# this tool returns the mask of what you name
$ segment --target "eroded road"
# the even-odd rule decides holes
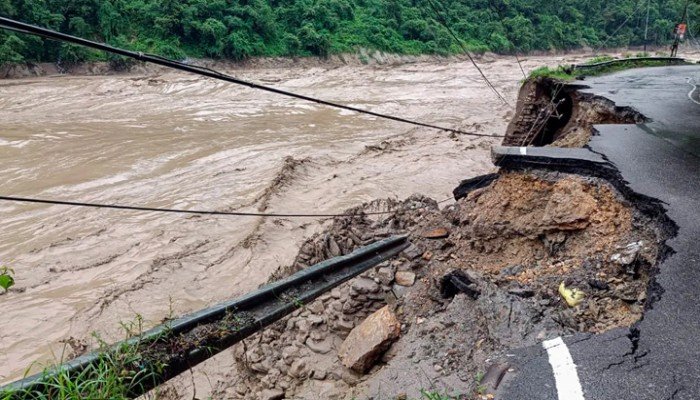
[[[632,107],[650,119],[648,123],[637,125],[595,125],[599,134],[594,136],[588,146],[590,152],[602,155],[614,169],[627,187],[640,201],[652,203],[659,200],[677,230],[675,237],[667,242],[668,257],[659,265],[659,271],[648,292],[647,310],[642,320],[631,329],[619,328],[600,335],[581,334],[563,339],[563,343],[548,341],[542,345],[518,351],[506,357],[513,368],[500,388],[499,398],[511,400],[524,399],[595,400],[610,399],[648,400],[673,399],[696,399],[700,397],[700,348],[696,345],[700,334],[700,306],[698,302],[700,275],[700,249],[696,241],[700,234],[700,221],[697,217],[700,203],[700,106],[694,96],[695,86],[688,83],[700,78],[700,66],[680,66],[631,70],[582,82],[589,87],[583,91],[611,99],[618,106]],[[576,152],[556,149],[557,157],[574,159],[581,158]]]

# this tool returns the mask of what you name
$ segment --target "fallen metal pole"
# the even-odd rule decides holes
[[[148,379],[138,381],[131,385],[131,397],[137,397],[200,363],[291,313],[329,290],[398,254],[408,246],[407,236],[396,236],[369,245],[344,256],[336,257],[312,266],[237,299],[200,311],[156,327],[139,336],[116,344],[106,351],[117,353],[126,346],[136,346],[143,351],[143,361],[137,366],[140,371],[159,371],[155,374],[148,374]],[[22,392],[50,394],[53,389],[50,384],[51,379],[61,373],[75,376],[99,362],[105,351],[85,355],[59,366],[0,388],[0,397],[5,398],[6,394],[20,396]],[[161,353],[162,349],[172,349],[172,343],[185,343],[196,338],[189,347],[185,346],[174,354]],[[153,365],[165,361],[164,365]]]

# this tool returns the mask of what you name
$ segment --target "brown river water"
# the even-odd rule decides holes
[[[136,74],[104,76],[54,76],[0,81],[0,195],[188,209],[265,211],[280,213],[335,213],[377,198],[405,198],[417,192],[440,200],[447,198],[460,180],[492,171],[488,148],[499,140],[460,136],[356,114],[191,75],[155,70]],[[301,242],[322,227],[324,219],[261,218],[168,214],[7,203],[1,203],[0,264],[14,268],[17,287],[0,297],[0,383],[5,383],[66,357],[70,349],[62,342],[71,337],[91,344],[92,331],[109,341],[123,338],[121,323],[142,314],[147,329],[169,315],[180,315],[242,294],[264,283],[275,269],[292,261]],[[230,72],[241,78],[358,107],[482,133],[504,134],[523,75],[512,57],[482,58],[483,70],[512,105],[502,105],[467,61],[437,60],[391,65],[348,65],[319,63],[315,66],[238,68]],[[225,374],[232,357],[224,353],[200,368],[209,383]],[[563,57],[535,57],[524,60],[524,69],[561,62]],[[580,60],[581,56],[567,56],[567,62]]]

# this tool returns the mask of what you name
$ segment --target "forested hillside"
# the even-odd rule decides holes
[[[406,54],[432,53],[443,54],[459,52],[459,47],[448,31],[437,22],[435,11],[427,0],[0,0],[0,14],[72,34],[138,50],[175,58],[196,57],[225,58],[239,60],[254,56],[326,55],[333,53],[351,52],[361,47]],[[647,4],[650,4],[649,43],[664,44],[670,40],[673,26],[680,19],[685,0],[584,0],[433,0],[456,32],[473,51],[492,51],[502,53],[582,47],[639,45],[643,43]],[[105,55],[72,46],[17,34],[0,32],[0,62],[43,61],[70,63],[93,59],[104,59]],[[691,16],[700,14],[700,6],[691,3]]]

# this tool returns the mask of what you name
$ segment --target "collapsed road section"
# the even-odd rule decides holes
[[[602,156],[616,173],[626,191],[664,214],[673,229],[648,292],[643,318],[629,329],[612,330],[602,335],[578,335],[564,339],[582,389],[582,399],[696,399],[700,394],[700,368],[695,361],[700,355],[696,342],[700,332],[697,322],[700,310],[697,304],[700,256],[696,240],[700,233],[700,223],[697,217],[700,201],[700,165],[698,147],[700,140],[700,108],[688,95],[688,82],[700,75],[700,66],[680,66],[632,70],[589,80],[584,88],[579,89],[583,95],[604,97],[615,103],[617,107],[633,108],[646,117],[646,123],[635,125],[595,125],[595,134],[587,146],[589,152]],[[509,360],[516,371],[501,389],[500,397],[506,399],[562,399],[562,386],[556,377],[560,371],[544,348],[535,346],[515,353]],[[571,159],[580,160],[576,155],[570,153]]]
[[[235,350],[237,370],[230,375],[234,384],[220,382],[214,389],[217,396],[236,399],[283,398],[416,398],[437,393],[451,398],[500,399],[638,399],[695,398],[694,368],[683,368],[698,333],[690,318],[699,310],[693,298],[698,253],[691,241],[697,234],[694,210],[698,203],[697,157],[654,134],[659,116],[621,98],[605,99],[606,91],[559,83],[541,108],[532,107],[530,125],[522,124],[531,141],[547,147],[524,147],[522,135],[514,146],[494,147],[493,155],[500,172],[464,181],[455,192],[457,203],[440,210],[435,201],[417,196],[398,204],[394,200],[376,201],[363,207],[370,210],[391,206],[400,211],[388,217],[351,222],[337,217],[330,228],[305,242],[294,265],[278,272],[283,277],[337,250],[337,244],[375,240],[397,232],[409,232],[412,244],[395,260],[383,264],[256,335]],[[666,74],[700,72],[698,66],[635,70],[599,80],[623,76],[620,86],[650,74],[661,80]],[[559,93],[567,94],[558,111],[546,108]],[[673,96],[682,110],[688,97],[681,91]],[[628,91],[629,99],[644,95]],[[521,111],[512,124],[525,119]]]
[[[243,399],[405,399],[409,398],[528,399],[636,399],[697,398],[697,368],[687,362],[700,356],[693,343],[698,338],[696,292],[698,253],[694,242],[699,226],[694,214],[699,203],[696,124],[700,111],[687,95],[687,79],[700,72],[698,67],[673,67],[629,71],[572,85],[543,79],[528,84],[503,146],[492,149],[499,172],[466,180],[454,192],[457,202],[441,209],[436,201],[421,196],[373,201],[332,220],[325,230],[306,240],[292,264],[277,271],[273,279],[297,276],[322,261],[396,235],[407,234],[411,244],[391,260],[377,260],[379,265],[315,298],[297,302],[296,295],[280,296],[278,306],[302,305],[283,318],[236,344],[231,354],[236,366],[224,379],[212,383],[212,398]],[[221,321],[228,327],[250,320],[239,310]],[[183,398],[182,386],[164,387],[162,398]],[[651,96],[644,87],[669,87]],[[397,210],[386,215],[371,211]]]

